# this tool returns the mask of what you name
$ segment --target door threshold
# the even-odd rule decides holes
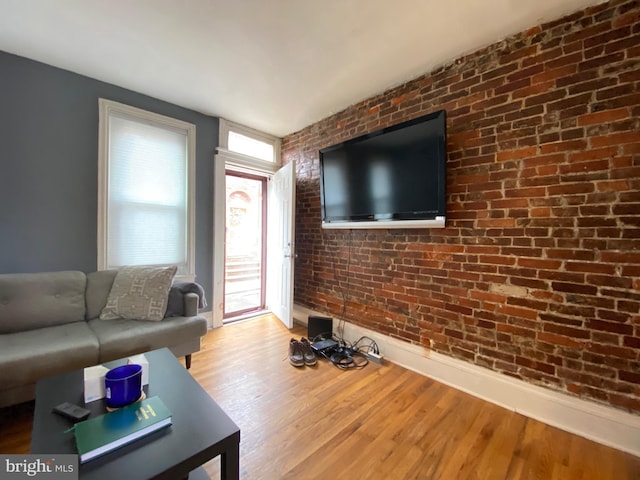
[[[238,322],[255,318],[255,317],[265,315],[271,313],[271,311],[267,309],[259,310],[250,312],[236,316],[228,318],[223,320],[223,325]]]

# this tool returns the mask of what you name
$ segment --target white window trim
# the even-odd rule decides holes
[[[187,196],[187,274],[176,276],[176,279],[187,281],[195,281],[195,178],[196,126],[190,123],[106,99],[99,98],[99,141],[98,164],[98,184],[97,263],[98,270],[107,270],[108,207],[109,179],[109,119],[112,114],[122,115],[147,124],[186,133],[187,137]]]
[[[219,123],[219,142],[218,153],[224,156],[227,165],[267,173],[275,173],[281,166],[281,139],[227,120],[220,118]],[[228,142],[229,132],[235,132],[250,138],[272,145],[274,154],[273,161],[268,161],[228,150]]]

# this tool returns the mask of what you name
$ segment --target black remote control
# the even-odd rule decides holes
[[[53,408],[53,412],[71,420],[74,422],[77,422],[85,419],[92,413],[88,409],[72,404],[68,402],[63,403]]]

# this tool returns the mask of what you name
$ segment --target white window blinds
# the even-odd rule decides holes
[[[105,264],[101,267],[110,269],[126,265],[178,265],[178,275],[190,275],[192,271],[192,246],[190,218],[191,209],[189,188],[191,163],[189,150],[193,142],[189,135],[195,133],[177,126],[161,124],[111,109],[105,119],[108,129],[107,141],[106,198],[102,200],[106,206],[105,250]]]

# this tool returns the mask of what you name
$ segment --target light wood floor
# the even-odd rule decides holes
[[[289,338],[306,335],[302,327],[286,330],[275,318],[269,316],[231,325],[209,332],[204,339],[202,351],[193,356],[191,373],[241,428],[241,478],[270,480],[289,479],[307,480],[320,479],[340,480],[447,479],[576,479],[640,479],[640,459],[562,431],[488,403],[392,364],[380,366],[372,364],[361,370],[343,371],[322,360],[314,367],[294,368],[287,361]],[[0,453],[28,453],[30,439],[32,402],[0,410]],[[205,465],[211,478],[219,478],[219,459]]]

